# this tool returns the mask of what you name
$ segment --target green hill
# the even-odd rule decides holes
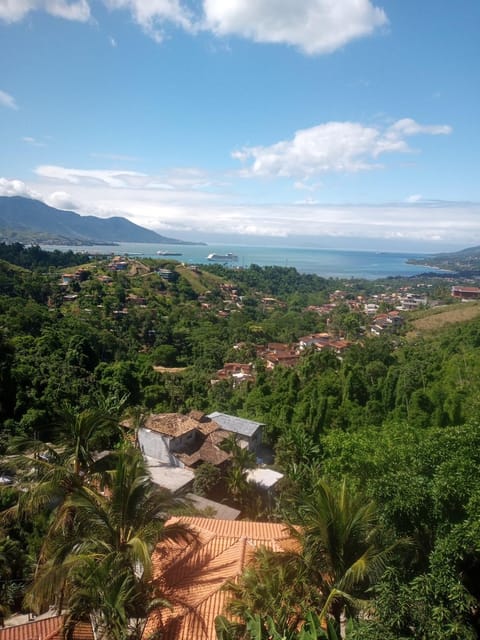
[[[70,211],[64,211],[56,209],[36,200],[16,196],[14,197],[0,197],[0,241],[9,242],[79,245],[111,244],[121,242],[129,242],[167,244],[192,244],[192,243],[166,237],[137,225],[122,217],[99,218],[94,216],[83,216]]]

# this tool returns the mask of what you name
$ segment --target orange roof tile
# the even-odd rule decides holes
[[[63,632],[64,616],[54,616],[14,626],[10,626],[0,629],[0,640],[63,640]],[[93,640],[94,638],[92,627],[89,623],[80,623],[76,625],[73,636],[73,640]]]
[[[258,547],[264,546],[275,551],[284,551],[292,547],[293,540],[286,526],[282,524],[210,519],[195,517],[184,517],[179,519],[196,533],[196,540],[189,542],[175,542],[163,543],[157,547],[153,557],[155,569],[155,582],[161,593],[172,605],[172,609],[165,608],[150,615],[144,633],[145,639],[157,631],[162,630],[162,640],[216,640],[214,622],[217,615],[224,613],[229,594],[221,589],[225,583],[239,575]]]

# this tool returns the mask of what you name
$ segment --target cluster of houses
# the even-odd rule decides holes
[[[211,517],[186,516],[170,518],[166,525],[182,524],[191,533],[180,538],[158,542],[152,558],[154,568],[153,585],[169,603],[168,607],[153,608],[144,621],[142,639],[160,635],[165,640],[216,640],[215,620],[218,615],[225,614],[229,595],[225,588],[226,583],[234,581],[253,558],[256,550],[263,546],[275,552],[287,551],[296,544],[287,526],[281,523],[253,522],[237,519],[240,512],[225,505],[212,502],[187,493],[193,505],[202,509],[214,506]],[[154,482],[173,491],[185,493],[192,481],[195,469],[204,461],[223,469],[231,456],[220,448],[221,442],[234,435],[240,445],[257,455],[261,450],[263,424],[215,411],[207,415],[194,410],[188,414],[170,413],[149,415],[135,431],[137,440],[149,467]],[[8,619],[0,630],[0,640],[62,640],[65,617],[52,608],[42,616],[20,615]],[[283,475],[270,469],[260,466],[249,471],[248,479],[257,484],[259,491],[269,491]],[[71,633],[72,640],[96,640],[96,631],[90,622],[81,622]],[[134,429],[133,422],[125,421],[124,428]]]
[[[174,492],[185,491],[192,487],[196,469],[204,463],[208,463],[224,471],[229,464],[232,456],[222,448],[222,442],[233,436],[241,447],[246,448],[255,455],[259,467],[248,472],[247,479],[257,484],[260,490],[271,490],[283,475],[263,465],[264,448],[262,442],[263,424],[250,420],[215,411],[207,415],[197,411],[193,411],[188,414],[175,413],[149,414],[136,429],[136,439],[147,463],[154,482]],[[128,420],[122,424],[126,429],[134,429],[133,422]]]

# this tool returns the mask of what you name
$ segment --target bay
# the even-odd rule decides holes
[[[439,270],[419,265],[408,264],[407,260],[413,258],[425,258],[428,254],[414,253],[362,251],[317,248],[252,246],[229,244],[195,245],[127,243],[119,243],[114,246],[109,245],[81,246],[53,245],[40,245],[43,249],[81,252],[90,255],[126,255],[140,258],[144,257],[175,260],[188,264],[206,264],[211,262],[206,257],[213,252],[218,254],[235,253],[237,260],[223,263],[233,267],[247,267],[251,265],[293,267],[302,273],[310,273],[325,277],[376,279],[394,276],[412,276],[431,271],[439,272]],[[158,251],[182,254],[175,256],[157,256]]]

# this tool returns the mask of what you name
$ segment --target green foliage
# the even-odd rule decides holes
[[[53,267],[60,267],[75,266],[83,264],[87,262],[89,258],[83,254],[76,253],[70,250],[65,252],[60,250],[48,251],[42,250],[38,245],[26,246],[18,242],[8,243],[0,242],[0,259],[15,265],[30,269],[40,267],[44,268]]]
[[[258,614],[247,614],[244,624],[231,622],[223,616],[216,616],[215,627],[218,640],[339,640],[339,637],[331,624],[327,624],[327,628],[323,629],[317,616],[313,613],[309,612],[304,624],[300,628],[286,624],[280,624],[270,616],[263,617]]]
[[[210,463],[202,463],[195,471],[195,475],[193,487],[195,494],[208,497],[217,486],[221,477],[221,472],[218,467]]]

